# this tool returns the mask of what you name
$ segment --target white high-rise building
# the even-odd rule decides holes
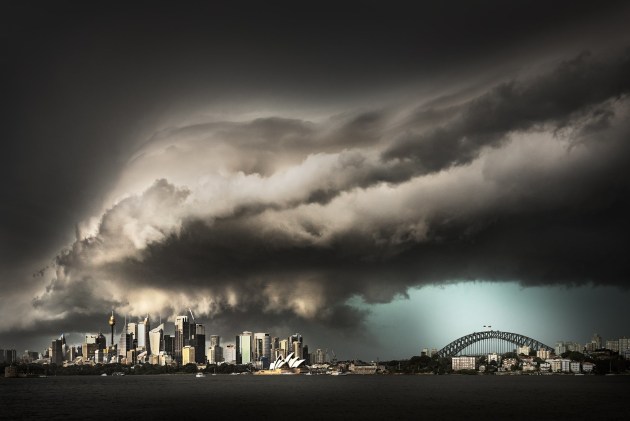
[[[163,339],[164,331],[164,324],[161,324],[154,329],[149,332],[149,336],[150,350],[152,355],[159,355],[160,351],[164,351]]]
[[[137,347],[146,350],[148,355],[150,352],[150,342],[149,338],[150,324],[149,317],[147,314],[146,318],[138,323],[137,328],[138,335],[137,338]]]
[[[136,323],[130,322],[127,325],[127,333],[131,334],[133,338],[133,340],[137,340],[138,334],[138,327]]]
[[[223,355],[224,362],[231,364],[235,364],[236,362],[236,345],[234,344],[227,344],[224,349],[223,354]]]

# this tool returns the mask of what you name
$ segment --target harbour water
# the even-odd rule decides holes
[[[630,420],[630,404],[628,400],[630,376],[361,376],[357,375],[341,376],[281,376],[221,375],[199,378],[189,375],[124,376],[62,376],[42,378],[0,379],[0,419],[57,419],[61,420],[86,419],[161,419],[186,420],[255,417],[259,419],[323,420],[334,419],[408,419],[455,420],[485,419],[528,420]]]

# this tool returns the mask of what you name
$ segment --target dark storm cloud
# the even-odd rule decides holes
[[[134,314],[152,311],[174,314],[193,302],[196,312],[212,318],[227,314],[249,320],[251,313],[237,309],[254,309],[263,324],[294,314],[309,322],[349,329],[362,318],[345,303],[357,294],[369,303],[387,302],[414,286],[464,280],[518,281],[525,285],[590,283],[628,287],[624,252],[628,189],[628,98],[617,89],[570,83],[572,103],[563,107],[555,94],[545,100],[533,95],[557,75],[558,70],[522,83],[532,103],[549,105],[542,111],[531,111],[529,120],[518,114],[499,127],[503,141],[477,146],[473,157],[468,149],[433,173],[422,167],[410,173],[404,159],[379,159],[380,148],[388,146],[386,140],[356,141],[335,133],[360,134],[364,124],[381,139],[395,134],[385,113],[346,115],[335,127],[282,118],[260,119],[242,123],[219,123],[176,129],[160,134],[131,165],[143,166],[143,161],[172,152],[175,163],[180,159],[169,143],[185,148],[220,147],[231,171],[207,185],[178,187],[163,178],[140,194],[122,200],[103,215],[96,235],[77,242],[57,259],[58,279],[34,303],[52,308],[81,297],[99,307],[101,298],[83,291],[83,287],[104,282],[115,287],[107,302]],[[490,121],[476,107],[498,97],[503,107],[513,110],[524,97],[499,94],[514,82],[491,90],[456,110],[455,121]],[[593,77],[590,82],[623,87],[626,79],[612,76],[627,66],[627,56],[606,65],[582,57],[561,64],[558,69],[607,69],[605,78]],[[235,173],[239,158],[246,162],[251,149],[261,151],[268,175]],[[383,185],[380,174],[398,173],[402,166],[407,177]],[[140,297],[147,290],[160,291],[163,297],[150,303]],[[239,188],[237,192],[217,188],[222,182]],[[317,153],[319,143],[333,147],[325,154]],[[320,192],[327,192],[326,200],[313,200]],[[394,123],[396,130],[407,131],[407,125]],[[284,148],[273,149],[277,138]],[[568,92],[563,84],[554,92]],[[263,153],[274,149],[273,159]]]
[[[405,134],[385,152],[384,158],[415,158],[419,166],[429,172],[439,170],[449,166],[468,163],[477,156],[483,146],[495,146],[506,139],[506,135],[513,131],[528,130],[539,125],[551,123],[558,129],[564,127],[575,113],[587,113],[594,106],[609,98],[618,98],[630,90],[630,51],[627,50],[623,56],[610,62],[598,62],[585,53],[569,61],[563,62],[551,73],[526,82],[511,81],[500,85],[483,95],[457,107],[454,117],[441,126],[424,132]],[[434,114],[433,109],[419,111],[421,121]]]

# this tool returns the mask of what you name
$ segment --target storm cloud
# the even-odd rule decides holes
[[[411,287],[468,280],[517,281],[524,285],[593,283],[628,288],[624,251],[628,206],[628,90],[629,59],[626,53],[609,61],[585,54],[564,61],[547,74],[500,84],[463,103],[448,106],[449,118],[432,123],[422,106],[346,113],[317,121],[272,117],[239,122],[219,121],[167,129],[155,134],[128,163],[111,195],[120,198],[80,234],[80,238],[55,259],[56,275],[44,293],[33,299],[33,306],[51,312],[61,308],[79,313],[111,306],[121,313],[173,315],[189,307],[204,317],[220,319],[224,315],[278,319],[289,315],[338,329],[354,329],[363,317],[346,303],[355,296],[369,303],[388,302]]]

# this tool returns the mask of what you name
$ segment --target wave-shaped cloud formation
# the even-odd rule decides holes
[[[196,314],[217,318],[224,316],[278,320],[288,314],[338,328],[351,328],[362,321],[362,313],[345,303],[356,295],[371,303],[387,302],[412,286],[464,280],[520,281],[523,285],[592,283],[627,286],[628,273],[624,248],[628,226],[630,72],[629,53],[609,61],[582,54],[545,75],[500,84],[474,98],[434,102],[407,108],[396,107],[338,115],[320,122],[274,117],[243,121],[216,121],[165,130],[155,134],[134,156],[111,197],[115,203],[99,217],[97,225],[56,258],[56,277],[33,303],[37,308],[74,313],[105,311],[110,305],[127,314],[173,314],[190,306]]]

